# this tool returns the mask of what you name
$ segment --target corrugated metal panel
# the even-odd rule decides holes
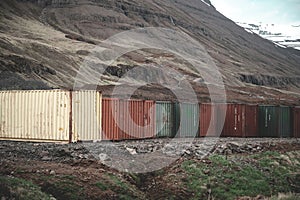
[[[274,106],[259,106],[259,136],[262,137],[278,137],[278,107]]]
[[[170,102],[165,102],[159,101],[157,102],[156,103],[156,137],[174,137],[176,133],[175,130],[175,123],[174,118],[175,120],[174,109],[174,104]]]
[[[117,99],[102,98],[102,140],[119,140],[123,139],[120,136],[120,131],[119,127],[117,123],[119,115],[119,100]]]
[[[294,108],[293,109],[293,130],[294,128],[293,133],[293,137],[298,138],[300,138],[300,107],[296,107]]]
[[[226,107],[226,114],[225,121],[221,136],[230,137],[243,137],[245,129],[244,130],[245,122],[245,106],[240,104],[224,104],[219,106],[219,109],[222,109],[223,112],[225,112],[224,108]]]
[[[87,90],[85,91],[76,91],[72,92],[72,109],[73,133],[76,140],[83,141],[101,141],[101,93],[96,91]]]
[[[256,105],[246,105],[245,108],[245,135],[243,136],[248,137],[258,137],[258,106]]]
[[[120,100],[120,114],[119,123],[118,123],[121,130],[121,138],[124,139],[137,139],[144,138],[143,128],[144,120],[144,112],[143,101],[139,100]]]
[[[290,107],[287,107],[281,106],[277,109],[279,109],[279,129],[278,131],[279,137],[291,137],[292,135],[292,131],[291,124],[292,126],[291,119],[291,111]]]
[[[1,103],[0,108],[0,139],[26,140],[29,141],[69,141],[70,113],[70,91],[54,90],[36,90],[34,91],[10,91],[0,92],[0,99]]]
[[[182,137],[196,137],[198,136],[199,126],[199,106],[198,104],[188,103],[176,103],[175,105],[175,109],[176,123],[179,128],[179,136]]]
[[[144,132],[144,138],[154,138],[155,136],[155,115],[156,117],[155,108],[155,103],[154,101],[146,100],[148,101],[144,101],[144,128],[143,126]]]
[[[153,138],[155,133],[155,116],[154,101],[130,100],[123,100],[115,99],[103,98],[102,103],[102,140],[121,140],[132,139]]]
[[[217,123],[217,118],[215,110],[215,105],[211,104],[200,104],[200,136],[203,137],[209,136],[210,137],[216,137],[217,135],[216,129]]]

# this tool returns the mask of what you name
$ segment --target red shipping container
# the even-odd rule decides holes
[[[117,119],[119,116],[119,100],[117,99],[113,99],[103,98],[102,101],[102,140],[120,140],[120,131],[116,121],[119,119]]]
[[[258,137],[258,106],[256,105],[245,105],[245,123],[244,132],[243,136],[246,137]]]
[[[203,137],[207,137],[205,136],[212,137],[219,137],[221,132],[223,128],[223,124],[225,124],[221,122],[225,119],[224,118],[225,113],[224,104],[200,104],[200,136]]]
[[[226,116],[224,125],[221,136],[230,137],[243,137],[245,129],[244,130],[245,124],[245,105],[237,104],[224,104],[220,106],[219,109],[223,109],[223,112],[225,112],[224,108],[226,107]]]
[[[147,100],[149,101],[144,101],[144,138],[154,138],[155,136],[155,127],[156,129],[155,121],[156,121],[155,117],[156,115],[155,110],[156,106],[154,101]]]
[[[200,137],[212,136],[216,136],[216,130],[215,132],[216,122],[214,111],[214,106],[211,104],[200,104]],[[210,130],[209,128],[210,125]]]
[[[120,100],[120,119],[119,123],[118,123],[121,130],[121,131],[120,135],[122,139],[138,139],[143,138],[144,133],[143,135],[144,114],[144,110],[143,101],[139,100]]]
[[[130,100],[124,100],[104,98],[102,102],[102,136],[103,140],[118,140],[135,139],[150,138],[154,137],[155,131],[155,111],[151,108],[155,105],[154,101]]]
[[[296,107],[294,108],[293,109],[293,130],[294,128],[293,133],[293,137],[298,138],[300,138],[300,107]]]

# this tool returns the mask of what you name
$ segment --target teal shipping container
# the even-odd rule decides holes
[[[199,135],[199,112],[200,114],[199,108],[199,104],[197,103],[176,103],[175,106],[175,125],[176,137],[186,138],[184,137],[191,138],[198,137]]]
[[[259,136],[262,137],[279,137],[278,126],[279,128],[279,107],[275,106],[268,106],[262,105],[264,106],[259,106]]]
[[[174,127],[175,123],[174,104],[171,102],[157,101],[156,104],[156,137],[174,137],[176,133],[175,126]]]
[[[292,115],[290,107],[281,106],[277,109],[279,109],[279,123],[278,136],[281,137],[289,138],[292,137],[292,119],[291,115]]]

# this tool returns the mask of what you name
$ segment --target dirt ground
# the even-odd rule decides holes
[[[197,193],[192,191],[189,185],[193,183],[189,176],[189,166],[187,172],[182,167],[187,163],[196,162],[188,166],[200,165],[199,166],[212,164],[210,157],[216,155],[232,159],[242,159],[244,162],[257,163],[248,159],[253,155],[262,155],[266,152],[275,152],[282,157],[287,154],[292,159],[289,153],[296,152],[294,157],[300,160],[300,141],[295,139],[237,139],[231,138],[225,139],[223,138],[218,141],[210,154],[202,158],[197,157],[194,150],[194,146],[202,142],[202,139],[196,139],[188,151],[189,153],[185,153],[177,158],[173,163],[157,171],[140,174],[121,172],[105,165],[91,153],[91,148],[81,144],[57,144],[35,143],[16,142],[0,141],[0,177],[14,179],[14,181],[21,179],[37,185],[42,192],[50,196],[49,199],[183,199],[198,198]],[[137,154],[142,154],[137,150],[144,144],[147,146],[163,145],[166,140],[162,142],[158,140],[118,142],[118,147],[124,147],[131,149],[136,149]],[[25,186],[19,187],[15,190],[10,187],[5,181],[0,184],[0,195],[5,199],[12,199],[20,197],[18,191],[26,190]],[[292,188],[292,192],[300,193],[299,177],[294,180],[293,185],[298,184],[298,187]],[[292,171],[296,174],[299,174],[299,162]],[[248,151],[245,150],[244,146],[248,146]],[[252,198],[257,197],[259,193]]]

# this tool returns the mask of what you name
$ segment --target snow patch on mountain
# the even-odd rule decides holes
[[[258,35],[273,42],[276,46],[284,48],[291,47],[300,50],[300,26],[298,25],[281,25],[269,24],[257,23],[259,24],[253,23],[248,23],[236,22],[239,26],[243,27],[247,32]]]
[[[206,4],[206,5],[210,7],[212,5],[209,3],[207,3],[207,0],[201,0],[202,2]]]

